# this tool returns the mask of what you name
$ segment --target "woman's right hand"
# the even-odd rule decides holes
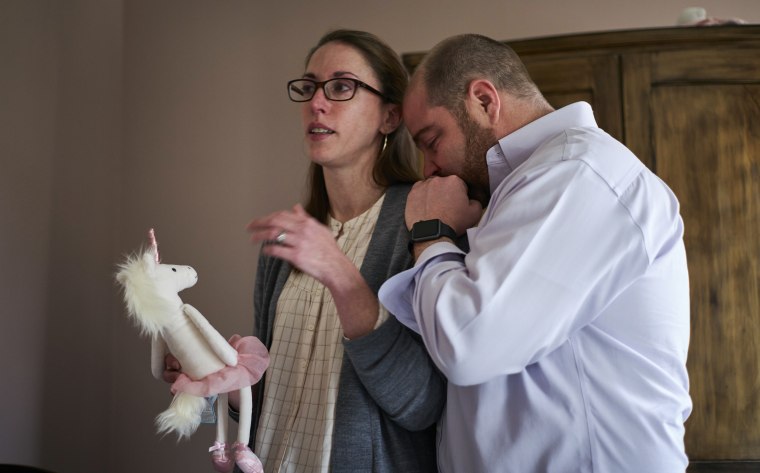
[[[331,229],[309,215],[301,205],[296,205],[289,211],[280,211],[250,222],[247,227],[253,241],[275,244],[263,244],[262,254],[282,259],[317,280],[329,290],[333,298],[345,336],[350,339],[358,338],[374,330],[379,312],[379,303],[376,296],[367,284],[356,265],[346,256],[338,245]]]
[[[354,266],[338,246],[330,228],[310,216],[298,203],[290,210],[280,211],[252,221],[246,226],[251,235],[251,240],[255,242],[275,243],[277,244],[265,244],[261,250],[264,254],[282,259],[331,288],[335,276],[343,275]]]

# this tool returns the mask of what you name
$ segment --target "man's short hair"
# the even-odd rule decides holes
[[[465,34],[446,39],[434,47],[423,59],[419,66],[423,82],[427,91],[429,104],[433,106],[442,106],[456,115],[463,113],[463,101],[470,83],[476,79],[487,79],[498,89],[518,98],[525,99],[542,96],[537,87],[530,77],[524,65],[517,54],[507,45],[487,37],[475,34]]]

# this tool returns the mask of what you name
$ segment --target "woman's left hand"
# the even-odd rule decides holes
[[[276,212],[265,217],[251,221],[247,226],[252,241],[265,243],[262,248],[264,254],[282,259],[329,287],[329,278],[344,273],[346,263],[352,264],[345,256],[337,245],[334,237],[330,229],[309,215],[299,203],[290,210]]]

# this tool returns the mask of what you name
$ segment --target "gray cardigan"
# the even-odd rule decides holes
[[[436,425],[445,403],[446,382],[429,357],[421,339],[391,316],[376,330],[358,339],[344,341],[344,355],[339,384],[330,468],[331,473],[408,473],[437,471],[435,445]],[[406,198],[411,186],[399,185],[388,188],[364,261],[360,270],[369,286],[376,294],[383,282],[393,275],[409,267],[412,261],[407,248],[408,237],[404,219]],[[254,294],[255,334],[270,349],[277,301],[291,270],[290,265],[281,260],[262,256],[259,262]],[[250,445],[254,445],[266,379],[266,373],[261,382],[254,386],[254,404]]]

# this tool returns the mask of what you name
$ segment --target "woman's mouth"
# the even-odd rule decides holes
[[[309,129],[309,134],[316,135],[326,135],[333,134],[336,133],[332,130],[326,128],[320,127],[314,127]]]

